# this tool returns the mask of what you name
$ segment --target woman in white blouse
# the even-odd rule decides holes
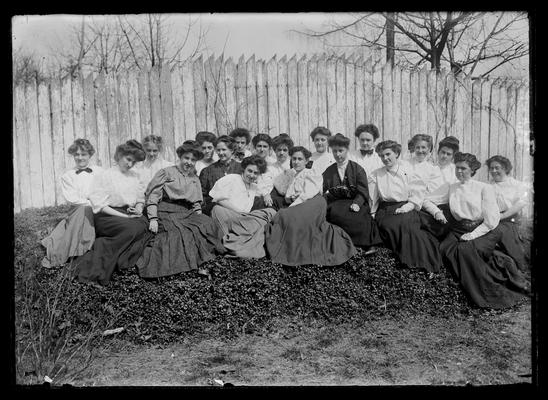
[[[133,267],[140,256],[148,237],[148,221],[142,214],[144,202],[145,187],[138,174],[132,169],[136,162],[144,160],[145,153],[141,144],[135,140],[130,140],[123,144],[118,146],[114,155],[116,165],[102,172],[95,177],[91,185],[89,197],[94,215],[96,238],[91,250],[76,260],[75,274],[79,281],[95,284],[106,285],[109,281],[113,272],[117,268],[126,268]]]
[[[289,135],[283,133],[272,139],[272,146],[276,156],[276,162],[267,163],[267,170],[261,177],[259,181],[259,189],[263,192],[268,192],[271,203],[265,200],[265,204],[272,204],[273,209],[277,210],[283,206],[284,199],[283,194],[278,191],[274,183],[277,180],[283,179],[284,174],[289,171],[291,167],[290,158],[290,152],[294,145],[294,144]]]
[[[480,307],[491,308],[501,308],[514,305],[523,298],[526,282],[511,258],[501,253],[495,254],[495,246],[501,237],[501,231],[497,228],[500,218],[494,190],[492,185],[472,179],[481,164],[474,155],[467,153],[457,153],[454,157],[458,182],[450,185],[449,199],[450,211],[449,222],[451,231],[440,246],[445,265],[450,269],[473,302]]]
[[[101,167],[90,164],[90,159],[96,151],[88,139],[76,139],[68,149],[68,153],[74,157],[75,166],[61,175],[61,185],[62,193],[67,203],[73,206],[68,216],[59,223],[51,233],[40,242],[46,249],[46,255],[42,261],[42,266],[47,267],[58,266],[64,264],[72,257],[81,256],[91,248],[95,239],[95,231],[93,219],[93,215],[88,197],[91,183],[94,176],[101,171]]]
[[[406,163],[400,162],[401,145],[390,139],[377,144],[376,150],[385,166],[372,172],[372,179],[375,185],[373,204],[373,211],[378,225],[381,237],[385,245],[395,253],[401,264],[411,268],[420,268],[430,272],[430,276],[439,271],[442,264],[438,241],[431,233],[421,229],[421,220],[418,212],[421,208],[425,193],[426,184]]]
[[[505,253],[512,257],[520,270],[524,271],[528,270],[528,265],[525,259],[523,248],[524,245],[519,232],[519,225],[521,221],[521,211],[527,205],[528,197],[528,189],[523,183],[508,175],[512,169],[512,165],[509,159],[499,155],[495,155],[487,160],[486,164],[491,177],[491,182],[495,191],[496,200],[500,213],[499,229],[501,230],[502,236],[499,244]]]
[[[293,168],[277,178],[274,183],[283,200],[280,204],[280,209],[265,229],[265,246],[268,254],[273,262],[288,265],[303,265],[307,264],[328,265],[340,265],[356,254],[356,250],[349,235],[341,228],[326,221],[327,203],[321,194],[323,186],[323,180],[321,175],[316,175],[312,170],[305,167],[312,153],[300,145],[290,150],[291,159]]]
[[[332,134],[330,130],[324,127],[317,126],[319,127],[314,128],[310,134],[312,140],[316,151],[311,154],[309,165],[316,174],[320,175],[331,165],[335,163],[335,159],[332,154],[328,150],[328,141]]]
[[[261,158],[265,161],[266,169],[270,165],[276,162],[276,158],[272,157],[270,154],[272,146],[272,138],[267,134],[259,133],[252,138],[252,142],[254,150],[254,155],[255,155]],[[273,205],[273,201],[270,194],[273,188],[272,179],[266,174],[267,170],[266,170],[260,174],[257,179],[258,195],[261,196],[266,206],[271,208]]]
[[[211,216],[223,234],[222,243],[230,255],[246,258],[261,258],[265,256],[264,245],[264,227],[272,218],[276,212],[273,208],[266,207],[256,182],[261,174],[266,171],[266,162],[262,157],[255,155],[242,159],[241,166],[244,171],[240,174],[229,174],[217,180],[209,194],[215,204],[211,212]]]
[[[160,136],[154,135],[148,135],[143,140],[143,147],[146,154],[145,160],[135,165],[134,171],[138,173],[146,189],[146,187],[156,173],[161,169],[174,165],[175,163],[164,160],[162,156],[163,144],[163,140]]]

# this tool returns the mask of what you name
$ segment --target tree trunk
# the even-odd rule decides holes
[[[395,24],[394,23],[395,13],[388,13],[388,18],[387,16],[385,25],[386,33],[386,62],[393,66],[394,64],[395,50],[395,33],[394,35]]]

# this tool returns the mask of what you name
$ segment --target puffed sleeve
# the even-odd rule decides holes
[[[516,199],[513,205],[521,208],[527,205],[529,198],[529,190],[526,185],[522,182],[517,181],[516,180],[518,189],[517,190],[517,194]]]
[[[154,176],[147,186],[145,197],[145,204],[147,211],[148,219],[157,218],[157,206],[162,199],[163,195],[163,190],[164,186],[168,179],[167,173],[164,169],[160,169]]]
[[[500,221],[500,214],[496,200],[496,197],[494,189],[491,185],[486,184],[482,189],[482,200],[481,205],[483,220],[483,222],[470,233],[471,238],[474,239],[484,235],[497,227]]]
[[[67,202],[74,205],[79,205],[83,204],[86,205],[89,203],[87,198],[84,197],[82,193],[78,190],[74,183],[73,177],[71,174],[72,171],[66,171],[61,177],[61,185],[62,193]]]
[[[144,205],[145,199],[145,194],[148,182],[141,177],[141,176],[137,174],[138,183],[137,184],[136,204],[140,203]]]
[[[259,195],[264,196],[270,193],[274,187],[272,172],[268,170],[265,173],[260,175],[257,183]]]
[[[224,200],[230,200],[231,188],[233,184],[233,180],[232,175],[227,175],[216,181],[212,188],[209,192],[209,196],[211,196],[213,202],[218,202]]]
[[[426,183],[417,173],[409,171],[407,172],[408,176],[408,192],[409,194],[408,201],[414,204],[414,209],[418,211],[421,209],[423,201],[425,197],[426,191]]]
[[[367,175],[364,169],[359,165],[355,162],[354,167],[356,178],[356,184],[358,192],[354,199],[354,203],[361,207],[362,207],[365,202],[369,202],[369,198],[368,179]]]
[[[322,176],[315,173],[310,170],[309,169],[304,178],[303,190],[295,200],[290,206],[294,206],[302,203],[312,198],[321,192],[322,188],[323,180]]]
[[[109,187],[110,185],[108,177],[108,170],[103,170],[94,175],[94,177],[90,186],[90,191],[89,198],[91,205],[93,213],[98,214],[102,208],[109,205],[108,201],[110,196],[109,193],[110,192]]]
[[[375,214],[378,208],[379,202],[379,193],[377,185],[377,174],[380,169],[381,168],[374,170],[369,176],[369,181],[370,203],[370,210],[371,214]]]

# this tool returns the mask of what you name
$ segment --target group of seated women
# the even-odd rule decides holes
[[[210,132],[199,132],[194,140],[188,140],[176,149],[178,160],[175,164],[162,159],[162,137],[148,135],[142,143],[131,139],[116,148],[113,168],[103,169],[90,163],[95,150],[87,139],[77,139],[68,150],[75,160],[75,167],[64,174],[61,179],[64,197],[74,208],[42,243],[47,249],[42,264],[47,267],[73,261],[75,278],[99,286],[109,283],[114,270],[135,267],[143,278],[155,278],[191,271],[207,275],[205,263],[220,254],[230,257],[255,258],[269,257],[273,262],[293,266],[311,264],[330,266],[340,265],[359,252],[367,256],[382,246],[390,248],[403,267],[424,269],[432,278],[445,264],[472,300],[481,307],[498,308],[513,305],[529,291],[522,273],[527,267],[518,230],[520,212],[527,202],[527,191],[524,185],[509,176],[512,166],[507,158],[497,154],[486,161],[493,182],[485,183],[472,179],[481,164],[473,154],[459,152],[458,138],[448,136],[439,141],[436,162],[431,161],[434,143],[431,136],[417,133],[408,144],[411,156],[401,160],[402,145],[392,140],[379,141],[380,133],[374,124],[364,124],[354,130],[360,149],[350,152],[350,139],[339,133],[333,135],[326,127],[316,127],[310,134],[316,152],[294,144],[286,133],[273,137],[261,132],[252,137],[247,129],[237,128],[228,135],[217,136]]]

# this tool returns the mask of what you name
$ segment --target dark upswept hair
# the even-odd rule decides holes
[[[250,156],[246,157],[241,161],[241,163],[242,170],[245,170],[247,166],[251,165],[255,165],[258,169],[261,174],[265,173],[267,168],[267,164],[265,160],[259,156],[255,155]]]
[[[281,134],[277,136],[272,139],[272,147],[275,151],[277,147],[281,145],[286,145],[290,150],[294,145],[294,143],[288,134],[284,133],[281,133]]]
[[[301,152],[304,156],[306,160],[310,159],[310,158],[312,154],[309,150],[302,146],[296,146],[291,148],[290,147],[289,154],[291,156],[297,152]]]
[[[331,132],[328,128],[324,127],[318,126],[311,131],[310,136],[312,139],[313,141],[317,134],[321,134],[326,136],[331,137],[332,133]]]
[[[425,134],[416,134],[409,140],[408,145],[408,149],[409,151],[413,151],[417,142],[420,141],[426,141],[428,144],[431,152],[433,149],[433,140],[432,136]]]
[[[73,144],[68,148],[68,153],[73,156],[74,156],[77,151],[80,150],[87,152],[91,157],[95,152],[95,150],[93,146],[89,141],[89,140],[83,138],[79,138],[74,140]]]
[[[350,139],[340,133],[338,133],[333,136],[332,136],[328,139],[328,143],[329,147],[338,146],[346,147],[348,149],[350,145]]]
[[[229,136],[235,139],[237,137],[245,137],[246,141],[246,145],[247,143],[248,145],[251,140],[251,135],[248,129],[244,128],[236,128],[230,132]]]
[[[202,159],[203,157],[203,153],[200,148],[201,145],[198,141],[194,140],[187,140],[183,142],[183,144],[176,149],[176,153],[179,158],[180,158],[186,153],[192,153],[197,160]]]
[[[465,162],[468,164],[472,171],[471,175],[474,176],[477,170],[481,167],[481,163],[476,157],[476,156],[470,153],[457,152],[454,156],[454,162],[455,164],[459,162]]]
[[[215,144],[217,137],[214,133],[206,131],[201,131],[196,134],[195,139],[200,145],[207,141],[208,142],[212,142],[210,143]]]
[[[460,145],[459,139],[453,136],[447,136],[440,141],[438,145],[438,152],[440,151],[442,147],[447,147],[452,149],[454,153],[460,152],[459,151],[459,143]]]
[[[136,161],[142,161],[146,159],[146,154],[143,147],[140,142],[134,139],[130,139],[124,143],[117,146],[115,152],[114,156],[114,160],[117,161],[122,157],[128,155],[132,155]]]
[[[163,145],[163,140],[161,136],[151,134],[149,135],[144,137],[142,143],[143,141],[143,146],[148,143],[152,143],[156,144],[159,150],[162,151]]]
[[[374,140],[377,140],[380,136],[378,128],[373,124],[362,124],[357,127],[354,133],[355,137],[359,137],[362,132],[367,132],[371,134],[373,136]]]
[[[399,156],[401,153],[401,144],[397,143],[396,141],[390,140],[384,140],[376,145],[375,150],[376,153],[380,155],[384,150],[389,149],[390,149]]]
[[[272,147],[272,138],[267,134],[263,133],[259,133],[252,138],[252,143],[255,148],[260,141],[264,141],[270,146],[268,147]]]
[[[509,159],[503,156],[499,155],[495,155],[486,160],[486,165],[488,169],[490,167],[491,162],[499,162],[505,171],[507,175],[510,173],[512,169],[512,165]]]
[[[216,147],[218,143],[225,143],[225,144],[229,150],[234,151],[236,147],[236,143],[234,138],[230,136],[226,135],[222,135],[218,137],[214,143],[215,148]]]

